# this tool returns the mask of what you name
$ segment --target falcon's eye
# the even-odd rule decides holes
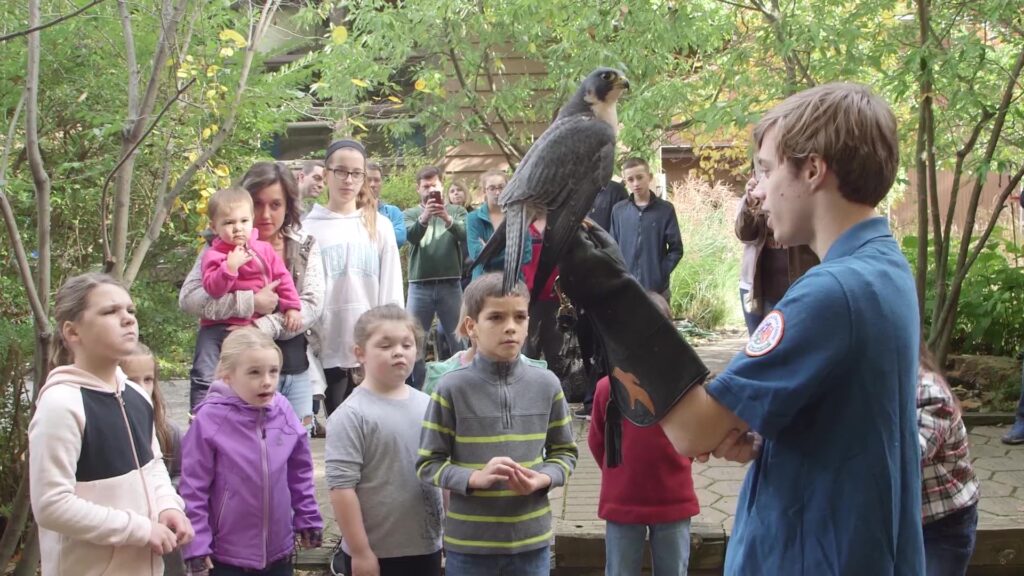
[[[610,81],[613,77],[612,73],[608,72],[604,72],[606,73],[602,73],[601,78],[606,81]]]

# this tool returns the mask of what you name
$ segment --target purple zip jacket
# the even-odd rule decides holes
[[[218,380],[211,387],[207,398],[196,407],[194,420],[182,441],[182,473],[179,490],[186,504],[186,513],[195,530],[195,539],[184,548],[184,559],[209,556],[222,563],[242,568],[259,569],[292,554],[296,532],[308,529],[322,529],[323,523],[315,499],[312,458],[306,432],[285,397],[278,392],[269,408],[249,406],[222,381]]]

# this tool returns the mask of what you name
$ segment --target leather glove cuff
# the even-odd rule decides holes
[[[693,349],[649,297],[646,292],[626,271],[617,247],[604,230],[593,228],[581,232],[574,240],[560,263],[561,283],[570,299],[589,314],[606,347],[611,373],[611,396],[625,418],[640,426],[649,426],[659,421],[689,389],[706,378],[708,370]]]

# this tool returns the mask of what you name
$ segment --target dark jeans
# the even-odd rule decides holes
[[[537,302],[532,306],[528,329],[528,335],[523,352],[528,358],[539,359],[542,355],[547,364],[547,368],[562,378],[562,367],[563,361],[560,354],[564,340],[564,334],[557,327],[557,314],[559,307],[559,301],[542,300]]]
[[[324,374],[326,385],[324,403],[325,413],[327,417],[350,395],[352,390],[358,382],[359,368],[347,368],[336,367],[332,368],[324,368]]]
[[[927,576],[965,576],[975,545],[976,530],[978,519],[977,506],[976,504],[939,519],[923,525],[926,571]]]
[[[745,321],[748,331],[748,335],[752,336],[754,332],[763,320],[765,315],[774,309],[778,303],[769,301],[763,302],[760,309],[748,310],[747,299],[748,290],[741,288],[740,293],[741,304],[743,311]]]
[[[1016,412],[1016,426],[1024,426],[1024,367],[1022,367],[1022,374],[1021,395],[1018,404]]]
[[[242,568],[220,563],[214,560],[214,567],[210,572],[210,576],[293,576],[293,568],[290,556],[289,556],[270,565],[261,570]]]
[[[607,364],[605,356],[604,344],[586,313],[577,310],[578,317],[576,325],[576,332],[587,377],[587,386],[583,403],[585,409],[589,410],[592,406],[597,382],[607,374]]]
[[[187,572],[183,559],[181,549],[179,548],[167,554],[163,555],[164,567],[165,565],[163,576],[186,576]]]
[[[440,550],[432,554],[387,558],[379,558],[380,576],[441,576],[441,566],[442,554]],[[352,575],[352,557],[340,550],[339,555],[343,564],[343,574]],[[338,559],[336,555],[332,568],[337,572]]]
[[[492,555],[474,554],[466,554],[448,551],[446,561],[445,572],[446,576],[550,576],[550,551],[549,546],[538,549],[514,554],[496,554]]]
[[[192,366],[189,374],[190,382],[190,413],[206,396],[210,386],[216,377],[216,370],[223,341],[227,337],[229,325],[225,324],[217,324],[209,326],[201,326],[197,336]]]
[[[459,279],[435,280],[409,282],[406,311],[419,321],[425,332],[430,330],[436,314],[441,326],[445,331],[444,337],[447,341],[449,353],[453,354],[464,349],[455,334],[455,330],[460,320],[459,315],[462,298],[461,283]],[[408,383],[418,389],[422,388],[425,375],[425,347],[419,353]],[[441,362],[447,358],[436,358]]]

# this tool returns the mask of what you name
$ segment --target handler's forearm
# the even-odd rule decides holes
[[[744,432],[750,428],[747,424],[707,393],[703,386],[694,386],[675,404],[660,422],[665,434],[678,453],[691,457],[710,452],[719,446],[729,432],[734,429]]]

